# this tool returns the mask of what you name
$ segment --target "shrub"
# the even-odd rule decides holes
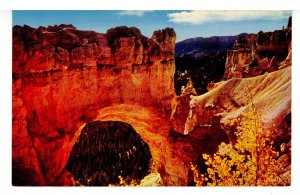
[[[228,125],[232,126],[236,124],[236,131],[237,141],[235,145],[222,143],[219,145],[219,149],[215,154],[211,155],[203,154],[202,156],[207,166],[206,173],[200,174],[195,165],[191,164],[191,169],[194,174],[194,181],[197,186],[263,186],[286,185],[285,181],[279,176],[276,162],[276,158],[280,155],[273,148],[273,143],[270,136],[270,130],[262,128],[262,123],[259,119],[260,115],[253,105],[252,103],[248,106],[248,110],[243,112],[239,118],[228,121]]]

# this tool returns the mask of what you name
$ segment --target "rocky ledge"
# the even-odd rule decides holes
[[[292,20],[290,16],[287,26],[281,30],[277,30],[273,32],[263,32],[261,31],[256,34],[249,34],[245,36],[239,36],[234,44],[232,49],[227,51],[227,57],[223,79],[227,80],[231,78],[244,78],[257,76],[263,74],[267,72],[272,72],[283,68],[291,65],[291,57],[292,53],[291,48],[292,26]]]

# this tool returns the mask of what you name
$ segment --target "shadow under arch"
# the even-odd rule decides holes
[[[94,118],[81,124],[74,136],[73,143],[77,140],[82,130],[86,124],[95,121],[121,121],[130,124],[134,129],[148,145],[152,156],[152,161],[151,172],[159,173],[163,183],[163,185],[172,185],[170,186],[186,185],[186,183],[188,168],[180,158],[180,156],[174,155],[174,150],[173,145],[169,142],[168,138],[171,127],[171,125],[167,115],[160,109],[132,104],[117,104],[111,106],[105,107],[98,110],[98,115]]]
[[[82,130],[81,133],[73,147],[66,166],[66,170],[70,172],[75,177],[76,185],[95,186],[105,186],[112,184],[119,183],[119,176],[121,176],[129,183],[134,180],[138,182],[149,173],[151,164],[152,157],[148,145],[133,128],[130,124],[118,121],[92,121],[94,122],[87,123]]]

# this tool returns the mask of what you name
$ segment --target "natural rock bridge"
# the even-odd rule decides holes
[[[182,160],[184,155],[167,141],[171,127],[167,114],[171,111],[170,101],[175,95],[174,90],[173,77],[175,69],[174,59],[175,33],[173,29],[167,29],[154,32],[152,38],[144,37],[137,28],[120,27],[108,30],[107,34],[102,34],[90,31],[79,31],[72,26],[63,25],[46,28],[42,27],[35,29],[28,26],[15,26],[13,30],[13,125],[13,183],[26,185],[73,185],[70,181],[70,174],[64,170],[73,146],[85,124],[97,120],[104,121],[111,120],[129,123],[146,142],[149,146],[154,162],[153,169],[159,172],[165,185],[186,185],[187,180],[189,157],[184,157],[186,162]]]
[[[163,30],[155,31],[151,38],[144,37],[137,28],[119,27],[108,30],[106,34],[97,33],[92,31],[81,31],[70,25],[42,27],[35,29],[28,26],[14,26],[13,31],[13,79],[12,88],[13,112],[12,151],[13,185],[74,185],[73,176],[65,169],[72,149],[86,124],[95,121],[120,121],[130,124],[133,128],[149,146],[153,162],[151,171],[159,173],[162,180],[163,185],[189,185],[193,178],[190,171],[190,162],[195,162],[199,160],[199,154],[204,152],[212,154],[217,148],[220,142],[228,142],[231,138],[228,132],[224,132],[221,126],[222,119],[238,116],[242,110],[246,108],[250,101],[257,105],[260,110],[265,126],[275,125],[279,129],[283,124],[287,124],[278,143],[290,140],[291,93],[291,54],[284,62],[281,70],[247,79],[242,78],[225,81],[216,84],[205,94],[193,98],[195,105],[192,111],[189,107],[190,97],[176,97],[174,87],[174,74],[175,70],[174,51],[176,34],[173,29],[167,28]],[[188,136],[183,136],[183,129],[190,132]],[[248,98],[244,93],[251,93],[252,99]],[[286,173],[290,170],[288,166]]]

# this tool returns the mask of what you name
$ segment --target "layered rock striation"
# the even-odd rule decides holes
[[[280,126],[283,121],[285,116],[291,112],[291,66],[274,72],[251,78],[246,78],[233,79],[219,83],[217,86],[204,95],[191,97],[195,102],[195,108],[192,115],[187,122],[193,121],[193,125],[189,126],[190,132],[197,125],[212,125],[212,118],[217,115],[220,115],[220,122],[221,122],[227,119],[232,119],[237,117],[246,109],[248,109],[248,106],[251,102],[261,115],[260,119],[264,124],[264,128],[275,128]]]
[[[225,68],[225,72],[223,78],[225,80],[232,78],[244,78],[257,76],[263,74],[267,72],[272,72],[283,68],[291,65],[291,41],[292,27],[291,16],[287,26],[281,30],[277,30],[273,32],[263,32],[261,31],[256,34],[249,34],[245,36],[239,36],[236,41],[231,50],[227,50],[227,56]]]
[[[168,28],[154,32],[152,38],[144,37],[137,28],[119,27],[108,30],[105,34],[89,31],[77,30],[73,25],[60,25],[58,26],[40,27],[36,29],[28,26],[13,26],[13,81],[12,85],[13,93],[13,144],[12,149],[13,181],[13,185],[73,185],[71,178],[69,184],[63,177],[69,178],[70,174],[64,169],[75,141],[80,134],[81,126],[89,122],[97,119],[99,110],[116,105],[133,105],[158,108],[161,112],[170,110],[170,100],[175,96],[173,78],[175,69],[174,56],[175,41],[176,35],[173,29]],[[115,111],[120,115],[124,115],[123,121],[133,120],[131,113],[125,113],[121,110]],[[145,140],[149,141],[147,130],[137,130]],[[153,143],[148,143],[152,151],[156,149]],[[132,113],[140,111],[132,109]]]
[[[281,164],[280,173],[281,177],[286,178],[286,182],[290,183],[291,175],[290,163],[291,155],[290,151],[291,143],[291,66],[286,68],[262,75],[249,78],[238,78],[232,79],[218,83],[214,86],[206,94],[191,97],[189,107],[187,105],[182,109],[183,105],[180,101],[178,105],[173,107],[173,127],[179,132],[187,131],[192,144],[205,147],[200,149],[200,152],[212,154],[217,151],[218,143],[222,142],[235,144],[236,140],[236,127],[232,127],[228,125],[228,121],[241,117],[243,112],[248,110],[251,103],[258,114],[259,118],[263,125],[263,131],[268,130],[272,136],[272,140],[274,143],[275,150],[280,151],[280,156],[277,162],[285,161]],[[217,146],[212,144],[217,142]]]
[[[279,152],[279,158],[275,160],[279,163],[278,174],[281,178],[285,178],[286,185],[289,185],[291,181],[291,68],[292,55],[291,44],[291,18],[289,18],[289,22],[286,28],[272,32],[254,34],[250,34],[238,37],[232,49],[227,51],[227,56],[223,81],[214,83],[212,81],[207,87],[208,92],[198,96],[183,96],[177,97],[172,100],[172,111],[171,116],[172,128],[177,132],[183,134],[187,134],[188,141],[191,145],[194,151],[198,151],[199,154],[214,154],[218,149],[218,145],[223,142],[227,143],[236,144],[237,135],[236,137],[237,129],[228,125],[228,121],[242,117],[242,113],[249,110],[251,104],[259,115],[259,119],[263,125],[263,131],[270,131],[275,150]],[[207,165],[204,164],[200,165],[200,170]],[[202,162],[201,157],[196,162]]]

